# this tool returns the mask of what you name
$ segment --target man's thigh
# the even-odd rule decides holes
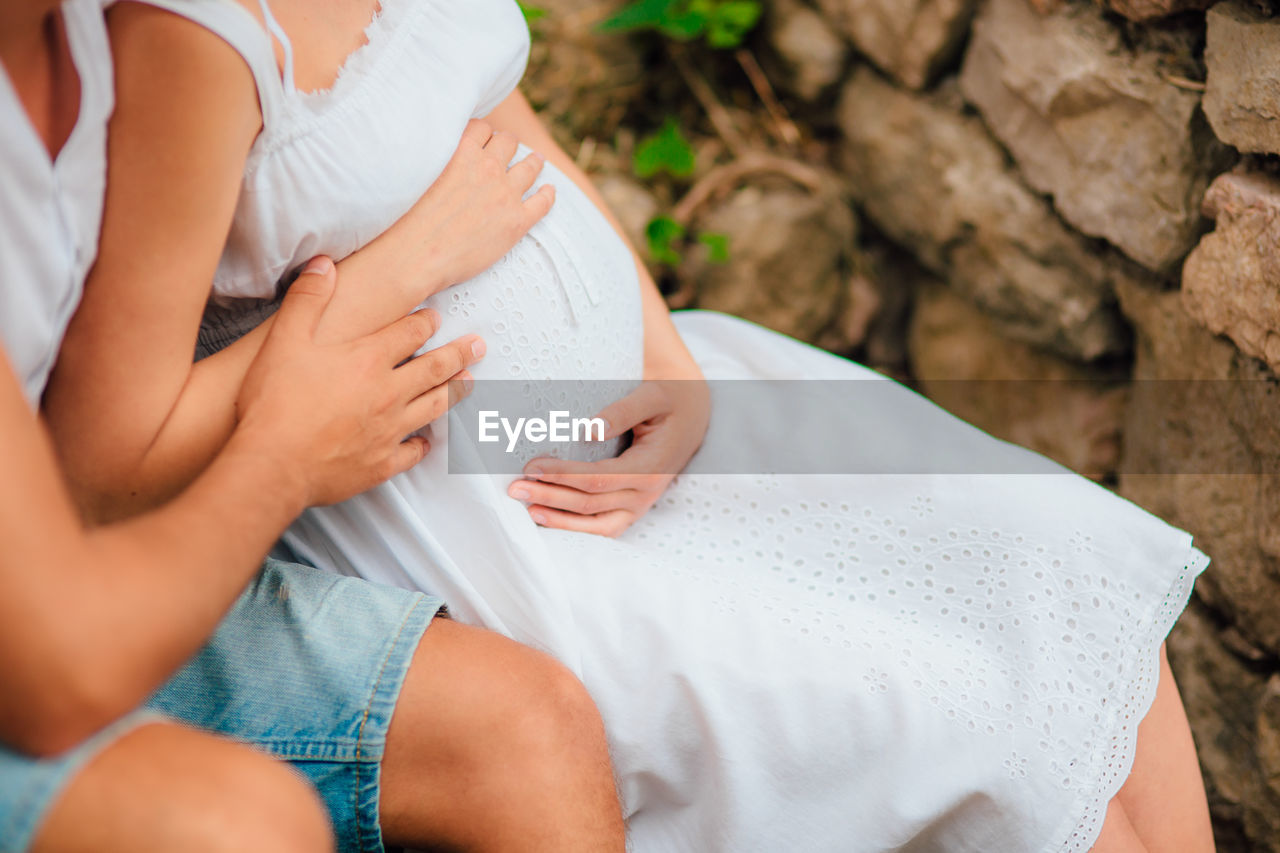
[[[342,851],[381,851],[379,771],[386,747],[386,734],[407,673],[425,629],[443,606],[429,596],[333,575],[311,568],[269,560],[232,608],[210,641],[147,702],[147,708],[121,720],[56,760],[34,761],[0,749],[0,853],[27,850],[51,807],[100,755],[123,755],[136,768],[142,768],[136,747],[122,753],[114,746],[157,720],[176,721],[289,763],[319,791]],[[162,804],[180,795],[177,789],[156,801]]]
[[[379,815],[380,767],[385,752],[387,731],[406,676],[424,631],[443,606],[430,596],[329,574],[312,568],[269,560],[202,650],[148,701],[147,708],[196,728],[226,736],[289,763],[316,787],[330,814],[340,851],[382,851]]]

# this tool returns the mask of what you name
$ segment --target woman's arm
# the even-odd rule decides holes
[[[672,481],[674,473],[685,466],[702,443],[710,418],[709,393],[699,368],[680,337],[658,288],[622,227],[588,177],[556,142],[521,93],[513,93],[486,118],[498,129],[507,131],[537,150],[575,182],[601,211],[631,250],[640,283],[644,330],[644,386],[599,414],[610,424],[607,439],[632,431],[632,445],[617,458],[594,463],[580,463],[550,458],[533,459],[525,468],[525,478],[510,485],[510,496],[529,503],[530,516],[540,525],[616,537],[654,505]]]
[[[100,252],[44,401],[47,420],[79,503],[97,521],[122,517],[160,503],[192,480],[226,441],[234,423],[233,399],[270,326],[269,322],[220,353],[193,365],[192,358],[199,321],[236,205],[246,156],[262,125],[255,85],[241,57],[223,40],[190,21],[154,7],[126,2],[112,8],[109,22],[116,64],[117,105],[110,127],[108,188]],[[517,143],[482,123],[472,123],[443,176],[408,214],[383,236],[339,264],[342,284],[321,330],[322,340],[346,340],[393,322],[436,291],[482,270],[509,248],[552,205],[551,190],[522,200],[542,164],[535,157],[506,170]]]

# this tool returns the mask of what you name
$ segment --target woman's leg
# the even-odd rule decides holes
[[[411,847],[440,846],[471,851],[543,851],[599,853],[624,850],[624,826],[599,711],[576,676],[553,659],[496,633],[437,618],[421,640],[404,682],[388,732],[381,774],[380,822],[387,842]]]
[[[241,853],[245,851],[283,851],[287,853],[321,853],[334,847],[328,818],[314,790],[285,764],[221,738],[171,724],[157,723],[137,728],[103,750],[78,773],[53,806],[36,839],[31,853],[71,853],[106,850],[149,851],[192,851],[196,853]]]
[[[1134,765],[1129,777],[1111,804],[1102,835],[1094,849],[1095,853],[1138,853],[1176,850],[1187,853],[1204,853],[1215,850],[1207,802],[1191,732],[1175,681],[1162,645],[1157,694],[1151,709],[1139,727]],[[1132,846],[1136,839],[1141,846]]]

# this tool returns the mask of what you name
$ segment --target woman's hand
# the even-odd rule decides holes
[[[433,251],[429,265],[434,289],[420,294],[421,298],[480,274],[507,253],[552,207],[555,197],[555,186],[547,184],[525,199],[546,161],[536,151],[510,166],[519,144],[514,134],[495,130],[486,120],[470,120],[451,161],[401,222],[414,233],[417,242]]]
[[[592,463],[568,461],[547,457],[532,460],[524,469],[525,479],[516,481],[509,489],[509,496],[530,503],[529,514],[538,525],[614,537],[621,534],[656,503],[678,472],[687,464],[702,442],[709,422],[709,393],[700,375],[687,379],[648,380],[635,391],[603,410],[598,416],[607,422],[606,440],[633,431],[632,445],[618,457]]]
[[[478,275],[505,255],[553,207],[555,187],[547,183],[525,199],[546,161],[536,152],[511,165],[519,144],[512,133],[497,131],[485,120],[470,120],[454,155],[433,184],[393,226],[339,264],[343,280],[360,284],[340,287],[318,333],[322,341],[346,340],[387,324],[440,291]]]
[[[612,405],[601,414],[611,425],[607,438],[634,429],[634,443],[617,458],[595,463],[576,463],[547,458],[533,460],[525,469],[526,478],[511,485],[510,496],[533,502],[529,509],[535,521],[544,526],[616,536],[650,509],[701,444],[709,421],[709,394],[698,365],[680,337],[656,285],[638,253],[630,247],[640,287],[644,328],[645,387]],[[592,200],[628,246],[626,233],[588,177],[556,142],[518,89],[487,117],[495,125],[517,134],[524,142],[542,152]]]

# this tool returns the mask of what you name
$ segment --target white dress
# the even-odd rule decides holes
[[[618,540],[540,529],[505,491],[513,476],[450,476],[445,453],[433,453],[420,467],[340,506],[310,510],[290,529],[288,544],[322,567],[441,594],[457,618],[497,630],[556,655],[583,679],[605,718],[635,851],[1082,851],[1092,846],[1106,808],[1132,764],[1135,729],[1153,700],[1159,648],[1207,560],[1182,533],[1106,490],[1025,451],[997,442],[869,370],[739,320],[696,311],[676,317],[681,332],[708,378],[848,379],[849,394],[824,401],[825,414],[888,473],[830,476],[696,473],[720,450],[769,445],[751,423],[714,416],[704,448],[656,507]],[[237,48],[256,75],[266,125],[252,152],[203,343],[214,348],[243,330],[249,300],[273,297],[277,282],[317,252],[343,256],[368,242],[408,209],[446,164],[468,119],[485,114],[515,87],[527,57],[527,30],[514,0],[383,0],[383,11],[331,91],[303,95],[281,80],[264,30],[230,0],[149,0],[204,23]],[[558,185],[553,212],[489,271],[428,301],[446,319],[438,340],[479,331],[490,345],[476,378],[636,379],[642,371],[642,327],[636,275],[628,252],[600,214],[564,175],[548,164],[541,180]],[[996,474],[912,474],[917,456],[940,450],[992,459]],[[875,382],[874,407],[855,391]]]

